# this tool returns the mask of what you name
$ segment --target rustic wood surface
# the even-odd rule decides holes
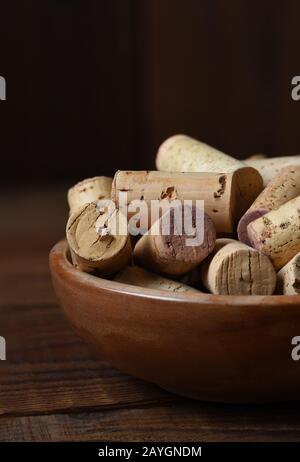
[[[0,335],[7,339],[7,361],[0,361],[0,441],[78,441],[82,440],[121,441],[300,441],[300,407],[298,403],[262,406],[236,406],[197,402],[176,397],[154,386],[118,372],[105,362],[71,330],[57,303],[52,289],[48,268],[48,253],[51,247],[64,233],[64,225],[67,214],[64,187],[31,189],[24,187],[15,192],[3,190],[0,195],[1,226],[0,231]]]

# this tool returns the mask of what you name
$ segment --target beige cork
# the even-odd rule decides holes
[[[276,270],[280,269],[288,263],[300,250],[300,196],[297,197],[287,202],[276,209],[269,212],[262,217],[257,219],[249,224],[247,228],[248,236],[252,246],[269,257],[272,261]]]
[[[257,178],[255,169],[242,168],[234,172],[226,174],[213,172],[191,173],[152,171],[119,171],[115,174],[112,186],[112,198],[119,207],[122,194],[126,194],[126,205],[138,200],[145,201],[149,210],[153,201],[168,201],[203,200],[206,213],[211,217],[218,233],[232,233],[235,224],[261,191],[262,187],[261,178]],[[242,191],[240,187],[241,181],[244,186]],[[247,189],[248,193],[244,194]]]
[[[109,199],[111,195],[112,178],[103,176],[97,176],[99,177],[89,178],[84,180],[74,185],[68,192],[68,201],[70,209],[70,214],[73,213],[84,205],[88,203],[93,202],[98,200]]]
[[[131,262],[131,246],[129,234],[121,235],[117,234],[119,224],[123,230],[127,230],[127,225],[126,218],[116,210],[113,214],[106,210],[99,209],[98,203],[93,202],[83,206],[69,217],[66,230],[66,234],[74,266],[83,271],[88,272],[96,272],[100,275],[106,276],[113,275]],[[110,223],[114,217],[117,223],[116,232],[110,228]]]
[[[245,166],[243,162],[236,159],[202,142],[183,134],[179,134],[171,137],[164,141],[159,148],[156,159],[156,165],[158,170],[167,171],[192,172],[222,172],[227,173],[235,171],[238,168]]]
[[[280,206],[290,200],[300,195],[300,165],[290,166],[285,167],[272,179],[243,216],[238,225],[238,236],[241,241],[248,245],[251,245],[248,235],[247,228],[248,224],[272,210]]]
[[[290,156],[270,158],[260,159],[249,159],[245,160],[246,164],[258,170],[261,175],[263,179],[263,185],[264,187],[280,172],[282,168],[289,166],[300,165],[300,155],[296,155],[294,156]]]
[[[242,168],[247,166],[243,161],[239,160],[212,147],[200,141],[185,135],[175,135],[163,142],[158,151],[156,159],[156,165],[158,170],[174,172],[174,171],[183,172],[200,172],[231,173],[240,170],[241,174],[239,181],[239,188],[243,197],[247,198],[252,193],[251,189],[255,193],[255,188],[260,184],[260,189],[256,194],[255,198],[262,189],[262,180],[260,175],[257,170],[248,171],[248,174],[244,176]]]
[[[278,294],[291,295],[295,295],[300,294],[300,251],[295,257],[286,264],[277,274],[277,284],[276,291]]]
[[[137,266],[128,266],[115,276],[114,280],[120,282],[127,284],[148,288],[168,291],[171,292],[190,292],[199,293],[200,291],[185,284],[171,279],[166,278],[154,273],[148,271],[144,269]]]
[[[231,239],[217,239],[215,248],[213,252],[201,266],[202,282],[205,287],[213,294],[226,295],[271,295],[274,291],[276,284],[276,273],[269,259],[254,249],[238,241]]]
[[[181,234],[176,234],[176,228],[175,213],[170,213],[170,233],[166,235],[162,234],[162,224],[166,214],[159,219],[159,224],[155,223],[151,229],[138,241],[134,249],[134,260],[136,264],[163,275],[170,276],[179,277],[187,273],[197,267],[201,261],[205,259],[214,248],[216,236],[215,228],[212,221],[208,215],[204,213],[204,225],[203,240],[195,245],[187,245],[191,236],[186,234],[183,228]],[[195,222],[196,212],[196,208],[192,207],[193,224]],[[160,229],[157,235],[155,229]]]

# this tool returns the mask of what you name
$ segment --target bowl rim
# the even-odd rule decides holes
[[[62,239],[55,244],[51,250],[49,256],[50,268],[54,274],[58,267],[62,273],[69,273],[72,279],[80,283],[85,283],[93,286],[97,289],[106,290],[110,292],[116,292],[128,295],[145,298],[178,302],[185,302],[188,304],[196,304],[209,305],[213,304],[224,305],[245,305],[249,306],[282,304],[287,305],[300,306],[300,295],[218,295],[199,292],[179,292],[175,293],[151,288],[146,288],[102,278],[88,273],[82,272],[75,268],[70,262],[67,254],[69,249],[66,239]]]

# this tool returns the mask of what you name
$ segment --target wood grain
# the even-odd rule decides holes
[[[144,404],[164,400],[177,399],[156,387],[122,374],[101,361],[91,348],[81,341],[73,332],[64,319],[60,309],[54,304],[44,305],[38,304],[34,306],[11,306],[0,309],[0,318],[1,334],[7,339],[7,353],[8,361],[1,364],[0,389],[0,414],[11,415],[26,415],[38,413],[113,407],[136,404]]]
[[[100,442],[113,441],[136,441],[140,442],[147,441],[173,442],[182,441],[212,442],[239,441],[295,441],[300,439],[300,428],[299,407],[295,408],[292,413],[289,406],[251,408],[226,406],[211,404],[185,402],[176,404],[127,409],[85,413],[43,415],[0,419],[0,438],[9,441],[96,441]]]

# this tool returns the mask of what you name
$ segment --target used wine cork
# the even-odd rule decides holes
[[[205,287],[213,294],[226,295],[269,295],[273,294],[276,284],[276,273],[268,257],[261,254],[256,250],[238,241],[231,239],[217,239],[215,248],[213,252],[201,266],[202,282]]]
[[[159,148],[156,158],[156,166],[158,170],[166,171],[193,172],[220,172],[227,173],[232,172],[246,165],[242,162],[202,142],[188,136],[181,134],[171,136],[171,137],[164,141]]]
[[[263,188],[285,167],[291,166],[300,165],[300,155],[296,155],[294,156],[290,156],[260,159],[248,159],[244,162],[249,166],[253,167],[259,171],[262,177],[263,181]]]
[[[262,217],[257,219],[249,224],[247,228],[248,236],[252,246],[270,258],[277,270],[285,266],[300,250],[300,196],[297,197],[287,202],[276,209],[269,212]]]
[[[123,235],[115,233],[110,227],[110,220],[115,219],[117,224],[116,232],[120,226],[123,230],[127,230],[127,224],[126,217],[117,210],[114,211],[114,215],[108,211],[99,208],[97,202],[93,202],[85,205],[70,216],[67,225],[66,234],[74,266],[83,271],[88,272],[96,272],[103,276],[109,276],[115,274],[131,262],[131,246],[129,234]]]
[[[199,293],[200,291],[187,285],[180,282],[169,279],[148,271],[137,266],[128,266],[115,276],[114,280],[120,282],[137,286],[142,287],[161,290],[165,290],[171,292],[195,292]]]
[[[262,189],[262,178],[256,169],[246,171],[242,168],[247,166],[243,161],[238,160],[204,143],[185,135],[175,135],[163,142],[158,151],[156,159],[156,165],[158,170],[166,171],[193,172],[203,172],[228,173],[237,172],[237,179],[241,197],[252,202]],[[259,190],[256,190],[257,186]]]
[[[277,286],[276,291],[278,294],[291,295],[295,295],[300,294],[300,252],[295,257],[286,264],[277,274]]]
[[[212,221],[208,215],[204,213],[204,241],[196,245],[187,245],[187,239],[192,238],[182,230],[181,236],[175,233],[176,228],[175,215],[171,210],[170,217],[170,232],[167,236],[162,233],[162,224],[166,214],[159,219],[159,224],[155,223],[151,229],[138,241],[134,249],[134,259],[135,263],[152,271],[157,272],[163,275],[179,277],[195,268],[199,263],[205,259],[214,248],[216,236],[215,228]],[[193,227],[195,224],[196,212],[196,208],[192,206]],[[154,234],[154,228],[159,229],[159,234]]]
[[[82,181],[74,185],[68,192],[68,201],[70,209],[70,214],[73,213],[84,205],[88,203],[93,202],[98,200],[109,199],[111,195],[112,178],[104,176],[99,176],[97,177],[89,178]]]
[[[254,169],[243,168],[232,173],[222,174],[213,172],[191,173],[154,171],[118,171],[115,175],[112,186],[112,199],[120,206],[120,193],[127,193],[126,205],[136,200],[145,201],[149,209],[153,200],[200,200],[204,200],[205,212],[211,217],[218,233],[231,233],[235,224],[261,191],[262,187],[261,178],[257,176]],[[239,185],[243,179],[244,189],[249,192],[244,196]]]
[[[272,179],[243,216],[238,225],[238,239],[248,245],[251,245],[248,235],[247,228],[248,224],[272,210],[280,206],[290,200],[300,195],[300,165],[292,166],[285,167]]]

